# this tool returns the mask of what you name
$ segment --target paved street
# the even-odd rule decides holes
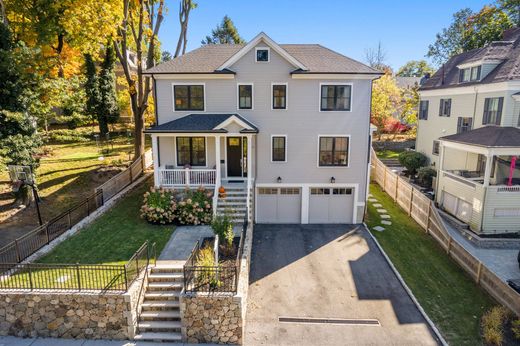
[[[73,339],[40,338],[18,338],[9,336],[5,337],[0,336],[0,346],[187,346],[195,344],[179,343],[172,343],[142,342],[144,341],[137,342],[125,340],[121,341],[97,340],[87,340],[81,339],[77,340]],[[210,346],[213,344],[204,344]]]
[[[245,341],[247,345],[437,345],[437,340],[424,319],[401,285],[363,226],[342,225],[256,225],[254,233]],[[301,318],[337,319],[336,323],[310,323],[280,322],[279,317]],[[375,325],[364,324],[375,320],[380,323]]]

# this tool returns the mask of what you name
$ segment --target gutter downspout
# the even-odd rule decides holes
[[[475,92],[474,109],[473,108],[472,123],[472,129],[474,129],[476,122],[476,111],[478,96],[478,88],[476,85],[474,88]]]

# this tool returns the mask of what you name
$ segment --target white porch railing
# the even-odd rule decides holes
[[[198,186],[212,186],[216,185],[216,169],[165,169],[159,168],[159,181],[160,185],[164,187],[181,186],[191,186],[189,185]]]
[[[489,186],[489,189],[492,189],[498,192],[513,192],[517,193],[520,192],[520,185],[514,185],[510,186],[504,185],[493,185]]]

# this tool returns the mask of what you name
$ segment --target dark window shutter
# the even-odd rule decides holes
[[[459,82],[462,82],[463,80],[463,75],[464,71],[465,70],[461,69],[459,71]]]
[[[429,105],[429,101],[425,101],[426,104],[425,109],[425,114],[424,119],[426,120],[428,119]]]
[[[444,100],[442,99],[440,99],[439,110],[439,116],[442,116],[443,114],[443,106]]]
[[[472,121],[473,123],[473,118],[470,118],[469,120],[468,127],[469,125],[468,130],[472,130],[473,125]]]
[[[503,104],[503,97],[500,97],[499,100],[498,106],[498,110],[496,120],[496,125],[500,125],[501,123],[501,119]]]
[[[462,131],[462,122],[463,118],[461,117],[459,117],[457,123],[457,133],[461,133]]]
[[[451,99],[449,99],[446,101],[448,104],[448,109],[447,116],[449,117],[451,114]]]
[[[487,98],[485,99],[484,108],[482,124],[485,125],[488,123],[489,119],[488,120],[489,116],[489,98]]]
[[[478,66],[477,79],[478,80],[480,80],[481,74],[481,67],[483,66]]]

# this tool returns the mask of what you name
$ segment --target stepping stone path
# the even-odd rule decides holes
[[[381,214],[380,217],[383,219],[390,219],[391,218],[390,215],[385,214]]]
[[[378,200],[374,198],[369,198],[368,201],[373,202],[378,202]]]
[[[385,209],[377,209],[377,212],[381,214],[386,214],[387,212],[387,210]]]
[[[374,207],[378,208],[382,208],[382,205],[377,203],[378,204],[373,204]]]
[[[385,225],[390,225],[393,223],[391,221],[385,220],[381,220],[381,223]]]
[[[380,226],[376,226],[372,228],[374,229],[373,230],[380,232],[382,232],[386,229],[384,227]]]

